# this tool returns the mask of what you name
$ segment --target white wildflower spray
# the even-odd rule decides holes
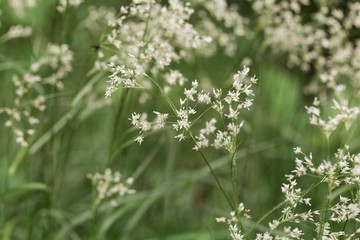
[[[96,190],[96,200],[99,204],[103,202],[107,202],[113,207],[118,206],[118,199],[126,195],[136,194],[135,190],[130,188],[133,183],[133,178],[124,179],[120,172],[114,172],[110,169],[106,169],[103,174],[98,173],[92,174],[88,174],[88,177],[91,181]]]
[[[177,133],[175,137],[180,141],[188,137],[193,138],[195,144],[194,149],[198,150],[202,148],[211,147],[218,149],[222,148],[232,152],[236,150],[238,142],[237,137],[244,123],[240,116],[241,111],[250,109],[253,103],[253,85],[257,83],[257,79],[255,76],[249,77],[249,67],[244,67],[242,71],[238,71],[233,77],[233,84],[226,93],[224,90],[225,96],[222,95],[223,89],[213,89],[212,93],[200,89],[199,82],[195,80],[191,82],[191,86],[188,88],[184,85],[183,92],[183,98],[176,100],[171,99],[167,97],[168,103],[174,112],[170,113],[162,113],[154,111],[156,117],[149,122],[147,113],[133,113],[129,119],[132,125],[136,127],[140,130],[140,137],[135,139],[140,143],[143,141],[143,134],[152,130],[158,130],[166,126],[173,128]],[[200,128],[194,126],[203,121],[206,127]],[[206,112],[201,112],[200,109],[207,109]],[[179,102],[178,106],[175,102]]]
[[[61,45],[49,44],[46,53],[36,61],[31,64],[28,71],[22,75],[14,75],[12,80],[16,89],[15,92],[15,98],[12,106],[0,107],[0,114],[4,114],[8,117],[5,123],[6,127],[13,129],[15,136],[15,141],[23,147],[28,146],[27,138],[35,133],[35,126],[40,123],[40,119],[36,116],[36,112],[44,112],[46,108],[46,97],[36,89],[40,86],[50,85],[54,87],[58,90],[62,90],[64,86],[63,83],[63,79],[71,72],[72,68],[73,54],[67,45]],[[48,66],[51,70],[49,73],[45,73],[41,69]]]
[[[291,175],[287,175],[287,181],[281,188],[285,198],[283,205],[282,213],[280,217],[269,222],[269,231],[262,234],[258,234],[256,239],[283,239],[287,238],[296,239],[308,239],[317,234],[318,239],[337,239],[340,237],[347,239],[355,239],[358,231],[355,226],[360,222],[360,196],[359,192],[360,180],[359,176],[356,171],[359,154],[350,154],[348,145],[344,148],[338,150],[331,162],[326,160],[322,161],[320,164],[316,164],[311,153],[307,155],[302,152],[301,148],[297,147],[293,150],[297,156],[295,160],[296,166]],[[327,189],[322,208],[314,209],[311,202],[310,193],[314,191],[325,184]],[[312,185],[304,190],[297,185],[301,178],[316,178]],[[304,226],[311,226],[317,230],[313,233],[308,232]],[[275,232],[282,231],[282,235]],[[346,197],[342,194],[350,196]],[[309,235],[305,235],[306,231]]]

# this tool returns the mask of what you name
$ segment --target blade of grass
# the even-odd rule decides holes
[[[17,223],[17,222],[16,218],[14,218],[12,219],[6,223],[2,232],[3,240],[8,240],[12,239],[11,237],[15,227]]]

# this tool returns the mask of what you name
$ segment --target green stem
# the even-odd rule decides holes
[[[232,152],[230,167],[231,165],[231,175],[233,194],[235,207],[238,207],[239,205],[239,197],[237,189],[237,181],[238,177],[237,173],[236,152],[236,147],[233,153]],[[245,231],[245,230],[241,221],[241,217],[240,214],[237,209],[235,211],[237,216],[238,222],[238,226],[240,229],[243,234]],[[235,141],[235,147],[236,145],[236,139]]]
[[[217,183],[217,184],[226,200],[228,203],[231,209],[235,211],[235,209],[229,198],[226,193],[223,187],[214,171],[209,162],[206,158],[201,149],[199,147],[198,150],[202,158],[208,167],[211,173],[215,179]],[[187,132],[190,136],[195,145],[197,145],[196,141],[192,133],[188,130],[187,131]]]
[[[320,218],[320,222],[318,234],[317,239],[320,240],[321,240],[324,232],[325,223],[327,219],[327,215],[330,203],[330,198],[332,186],[331,188],[331,182],[328,182],[328,186],[327,193],[323,202],[321,212]],[[327,154],[327,161],[330,161],[330,145],[329,136],[326,136]]]
[[[128,97],[129,93],[128,89],[124,89],[125,93],[122,93],[122,94],[119,100],[119,106],[117,107],[117,111],[113,126],[112,135],[111,140],[109,145],[108,156],[105,167],[107,167],[110,165],[113,158],[114,157],[116,157],[113,154],[113,150],[115,142],[116,137],[118,133],[118,128],[120,124],[121,120],[123,117],[125,106],[126,101]]]
[[[320,224],[317,239],[320,240],[322,239],[324,231],[325,223],[327,219],[327,213],[329,208],[330,202],[329,196],[330,194],[330,186],[328,190],[328,191],[323,203],[321,213],[320,220]]]
[[[286,202],[284,201],[280,203],[274,207],[259,219],[246,233],[245,235],[244,233],[244,237],[248,237],[256,227],[274,212],[278,209],[284,205],[285,205]]]
[[[230,165],[231,169],[231,176],[233,192],[234,201],[236,208],[239,204],[239,196],[237,184],[238,182],[237,155],[237,134],[238,133],[234,132],[232,138],[231,155],[231,161]],[[238,126],[238,123],[236,119],[235,121],[235,125]]]
[[[125,106],[126,101],[129,95],[129,91],[125,88],[125,93],[121,96],[117,110],[117,112],[113,128],[113,132],[110,145],[109,146],[109,151],[108,158],[105,166],[109,166],[114,156],[113,151],[113,149],[116,137],[118,130],[119,123],[123,117]],[[148,14],[144,31],[142,36],[142,40],[140,41],[144,41],[148,30],[150,18],[150,14],[152,6],[152,3],[150,3]],[[139,48],[139,50],[137,58],[139,59],[141,52],[141,48]],[[119,154],[122,151],[120,150]]]
[[[326,143],[327,151],[326,149],[327,153],[327,161],[330,161],[330,143],[329,136],[326,136]]]
[[[145,76],[151,80],[156,86],[158,88],[162,95],[165,99],[166,101],[169,105],[175,115],[177,115],[176,113],[177,111],[175,106],[170,99],[163,90],[157,81],[148,75],[146,73]]]
[[[199,147],[198,150],[202,158],[208,167],[216,182],[222,193],[229,205],[231,209],[235,211],[235,208],[231,202],[224,189],[217,176],[214,171],[209,162]],[[163,90],[156,80],[145,74],[145,76],[149,78],[156,86],[160,91],[162,95],[165,99],[176,116],[176,108],[175,106],[169,98],[164,92]],[[197,145],[196,141],[191,131],[189,130],[187,130],[187,132],[191,138],[195,145]],[[240,222],[240,226],[243,231],[243,228],[241,224]]]
[[[238,194],[237,187],[237,171],[236,154],[236,150],[232,153],[231,160],[231,177],[233,190],[233,194],[235,206],[238,206],[239,204]]]
[[[94,236],[96,235],[92,234],[96,231],[97,226],[96,223],[97,214],[99,205],[100,205],[100,200],[96,198],[96,199],[93,203],[91,209],[91,217],[90,221],[87,235],[88,235],[87,239],[94,239]]]
[[[61,42],[64,43],[66,38],[66,33],[68,22],[68,16],[69,4],[69,0],[66,0],[66,5],[64,10],[63,19],[63,24],[61,34]]]
[[[144,41],[147,33],[148,31],[149,24],[151,11],[152,7],[152,2],[150,2],[150,4],[148,14],[144,31],[142,36],[141,41]],[[139,55],[140,55],[140,51],[139,50]],[[140,50],[142,48],[138,49]]]
[[[212,168],[210,164],[203,153],[199,147],[199,152],[202,158],[203,159],[210,170],[212,175],[213,175],[222,193],[226,199],[231,209],[235,210],[235,209],[227,195],[218,178]],[[157,87],[160,91],[162,95],[165,99],[176,116],[176,108],[175,106],[169,98],[164,92],[163,90],[156,80],[145,74]],[[196,141],[191,131],[187,130],[187,132],[191,138],[193,142],[197,145]]]
[[[286,204],[286,200],[284,200],[273,208],[262,217],[248,230],[244,236],[245,237],[249,236],[257,226],[273,213],[275,211],[281,207]],[[301,196],[302,196],[301,199],[306,196],[309,192],[316,188],[316,187],[322,183],[321,181],[315,184],[312,184],[307,190],[303,192]]]
[[[0,163],[0,166],[2,166],[0,182],[1,186],[0,195],[0,225],[1,229],[6,224],[7,220],[6,215],[7,205],[7,201],[5,198],[5,196],[8,191],[8,185],[10,180],[9,177],[10,177],[7,170],[9,168],[10,162],[9,155],[10,157],[11,147],[11,139],[8,139],[8,140],[4,149],[7,149],[7,155],[4,160],[4,161]],[[12,134],[8,134],[9,137]],[[8,131],[10,130],[6,130],[4,132]],[[0,153],[2,153],[1,150]]]

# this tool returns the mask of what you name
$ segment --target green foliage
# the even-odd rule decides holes
[[[101,50],[110,57],[114,51],[123,52],[105,41],[111,29],[103,21],[97,26],[83,24],[89,13],[89,5],[113,7],[117,11],[121,5],[128,5],[128,1],[107,1],[101,4],[97,1],[86,1],[77,7],[66,6],[70,2],[65,0],[65,10],[61,14],[57,9],[62,1],[37,0],[35,7],[25,7],[24,13],[18,13],[9,0],[0,1],[0,109],[6,107],[15,108],[16,89],[12,81],[14,75],[22,76],[31,69],[32,64],[48,54],[48,43],[60,45],[65,44],[73,51],[72,68],[61,80],[65,85],[62,90],[53,84],[43,85],[39,84],[30,89],[21,107],[27,108],[38,95],[45,96],[47,108],[43,111],[33,108],[28,111],[40,120],[35,133],[26,137],[27,144],[20,146],[12,128],[4,127],[8,118],[6,114],[0,114],[0,238],[6,240],[15,239],[53,239],[57,240],[74,239],[115,239],[132,240],[141,239],[198,240],[229,239],[229,234],[223,226],[216,223],[215,217],[224,216],[231,210],[224,194],[236,203],[244,202],[254,219],[246,220],[241,217],[243,228],[266,232],[268,227],[264,221],[256,223],[262,217],[269,221],[281,215],[280,208],[284,199],[280,189],[286,175],[295,168],[293,147],[302,146],[305,152],[314,152],[314,159],[325,159],[346,143],[355,151],[360,147],[358,119],[348,132],[342,124],[328,140],[318,128],[309,125],[305,106],[310,105],[309,98],[304,92],[306,74],[284,66],[283,60],[264,49],[262,43],[264,36],[256,32],[242,37],[236,36],[231,43],[235,45],[234,56],[226,55],[226,47],[218,43],[215,52],[212,56],[201,55],[193,49],[186,54],[191,59],[171,63],[167,68],[174,67],[190,80],[198,79],[205,88],[230,86],[233,73],[237,71],[247,57],[252,59],[252,73],[257,73],[259,82],[254,89],[255,101],[250,111],[240,113],[245,122],[237,141],[237,148],[231,153],[236,164],[237,175],[233,175],[229,155],[226,150],[205,149],[202,155],[192,150],[194,143],[190,141],[179,142],[173,137],[179,133],[172,131],[171,125],[145,134],[145,140],[140,147],[134,140],[138,131],[129,121],[133,112],[170,112],[169,99],[183,98],[183,92],[175,89],[165,99],[161,89],[151,89],[151,99],[140,105],[141,89],[119,88],[109,100],[104,94],[110,71],[93,68]],[[135,179],[132,186],[137,193],[116,198],[117,204],[115,208],[97,199],[97,193],[87,175],[104,171],[108,168],[121,172],[122,176]],[[3,36],[15,25],[28,25],[33,27],[30,36],[4,40]],[[340,195],[359,194],[356,185],[353,189],[344,187],[328,193],[334,202]],[[323,203],[325,189],[316,189],[322,194],[310,193],[314,206],[320,209]],[[50,65],[40,69],[35,73],[45,77],[56,71]],[[251,11],[247,2],[240,4],[240,12]],[[151,69],[157,67],[154,59],[145,65]],[[248,14],[252,25],[256,17],[252,12]],[[299,185],[308,186],[312,184],[305,180]],[[349,228],[354,229],[360,225],[349,223]],[[200,120],[200,125],[208,121],[210,117]],[[13,121],[23,127],[28,123]],[[255,239],[252,231],[249,236]],[[200,21],[195,18],[189,21]]]

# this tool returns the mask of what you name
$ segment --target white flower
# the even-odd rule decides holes
[[[88,177],[91,181],[93,185],[96,189],[97,195],[97,199],[101,201],[108,200],[110,205],[113,207],[118,207],[118,197],[120,196],[131,195],[137,192],[133,189],[129,189],[133,182],[133,178],[129,178],[123,181],[122,176],[119,172],[114,172],[109,168],[105,170],[104,174],[97,173],[93,174],[88,174]]]
[[[179,134],[174,137],[180,141],[185,140],[183,139],[187,139],[186,138],[184,134]]]
[[[294,150],[295,155],[296,154],[300,154],[302,151],[301,147],[295,147]]]
[[[143,143],[144,137],[143,136],[139,136],[137,137],[136,137],[134,141],[139,143],[141,146],[142,141]]]
[[[23,38],[31,36],[32,32],[32,27],[28,26],[16,25],[12,26],[11,26],[8,32],[4,35],[1,37],[5,40],[8,40],[16,38]]]

